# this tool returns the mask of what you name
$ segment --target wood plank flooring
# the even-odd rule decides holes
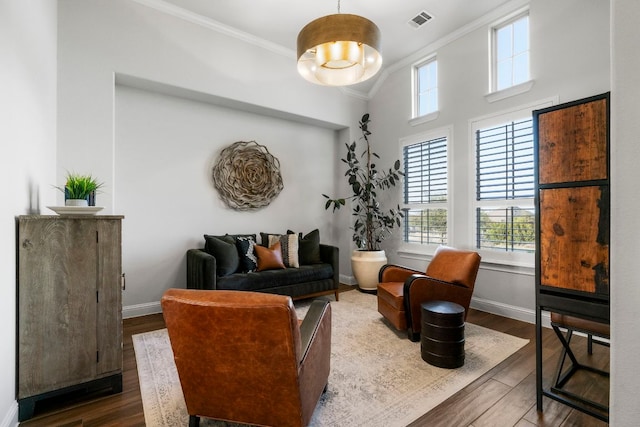
[[[522,427],[541,426],[567,427],[574,426],[592,427],[606,426],[606,423],[547,398],[544,399],[544,412],[538,413],[536,409],[535,384],[535,329],[534,325],[471,309],[467,320],[468,322],[531,340],[527,345],[477,380],[411,424],[410,427],[433,426],[459,427],[510,426]],[[144,418],[131,335],[162,328],[164,324],[163,317],[159,314],[124,320],[123,377],[123,392],[116,395],[102,395],[67,397],[58,401],[44,402],[36,407],[36,416],[27,422],[21,422],[19,426],[60,427],[144,426]],[[549,378],[554,374],[561,349],[561,345],[551,330],[544,329],[543,334],[543,350],[545,378]],[[608,399],[608,382],[594,376],[586,375],[576,378],[576,387],[593,398]],[[601,368],[609,369],[609,348],[594,344],[594,354],[589,358]],[[579,357],[586,357],[586,339],[575,336],[574,343]]]

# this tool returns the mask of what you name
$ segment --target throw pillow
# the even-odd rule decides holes
[[[257,264],[257,260],[256,255],[254,249],[256,245],[255,239],[251,236],[236,236],[235,238],[237,250],[239,255],[240,260],[239,265],[239,271],[244,272],[251,272],[256,270]]]
[[[299,268],[300,265],[299,260],[299,246],[298,237],[294,234],[281,235],[283,236],[269,235],[269,248],[277,242],[280,243],[283,261],[286,267]]]
[[[301,232],[299,235],[299,264],[302,265],[323,263],[320,254],[320,239],[319,230],[315,229],[303,237]],[[287,234],[296,234],[292,231],[288,230]]]
[[[261,240],[261,245],[265,247],[269,247],[271,246],[270,241],[271,237],[276,236],[278,239],[281,234],[279,233],[268,233],[260,232]]]
[[[283,262],[281,249],[279,240],[273,246],[268,248],[261,246],[255,246],[255,250],[257,255],[257,271],[260,271],[276,269],[284,269],[285,267]]]
[[[234,238],[230,236],[213,236],[205,234],[205,251],[216,258],[216,272],[217,276],[226,276],[235,273],[238,268],[240,260]]]

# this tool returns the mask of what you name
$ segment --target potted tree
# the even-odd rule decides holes
[[[345,175],[351,188],[353,194],[345,198],[332,198],[323,193],[326,200],[325,209],[332,207],[334,212],[346,204],[346,200],[350,200],[352,204],[352,214],[355,218],[352,238],[357,248],[352,255],[352,269],[357,282],[360,289],[366,291],[376,291],[379,270],[387,261],[386,254],[380,247],[381,242],[392,233],[393,228],[401,225],[401,220],[404,216],[399,206],[388,210],[383,209],[378,199],[384,190],[394,187],[400,183],[400,177],[404,173],[400,170],[401,164],[399,159],[395,161],[393,167],[381,173],[374,162],[374,158],[380,158],[376,153],[371,151],[369,139],[371,133],[368,129],[370,118],[369,114],[364,114],[359,123],[359,127],[362,133],[360,140],[364,140],[365,146],[360,156],[356,153],[357,147],[356,141],[350,144],[345,144],[347,148],[346,158],[340,159],[349,166]]]
[[[84,175],[73,173],[67,173],[65,186],[61,187],[56,187],[65,194],[65,206],[91,206],[95,205],[95,196],[96,192],[103,184],[98,182],[95,178],[90,175]]]

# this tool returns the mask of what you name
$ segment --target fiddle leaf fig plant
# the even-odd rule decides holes
[[[369,140],[371,133],[368,129],[370,118],[369,114],[364,114],[358,124],[362,134],[361,140],[366,144],[362,153],[358,156],[356,140],[350,144],[345,144],[347,149],[346,158],[340,159],[349,166],[345,174],[353,194],[348,197],[334,199],[325,194],[322,195],[327,199],[325,209],[333,208],[333,212],[346,205],[346,200],[353,201],[352,215],[356,217],[353,227],[353,241],[360,250],[375,251],[380,250],[380,243],[391,234],[394,226],[401,227],[401,221],[404,215],[399,206],[388,210],[383,209],[378,199],[382,192],[400,184],[400,178],[403,174],[400,160],[395,161],[392,168],[379,172],[374,160],[380,159],[379,155],[372,151]]]

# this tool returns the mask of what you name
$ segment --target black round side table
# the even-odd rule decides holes
[[[442,301],[429,301],[421,305],[421,353],[422,359],[434,366],[445,368],[455,368],[463,366],[465,357],[464,346],[464,319],[465,311],[463,307],[457,303]]]

